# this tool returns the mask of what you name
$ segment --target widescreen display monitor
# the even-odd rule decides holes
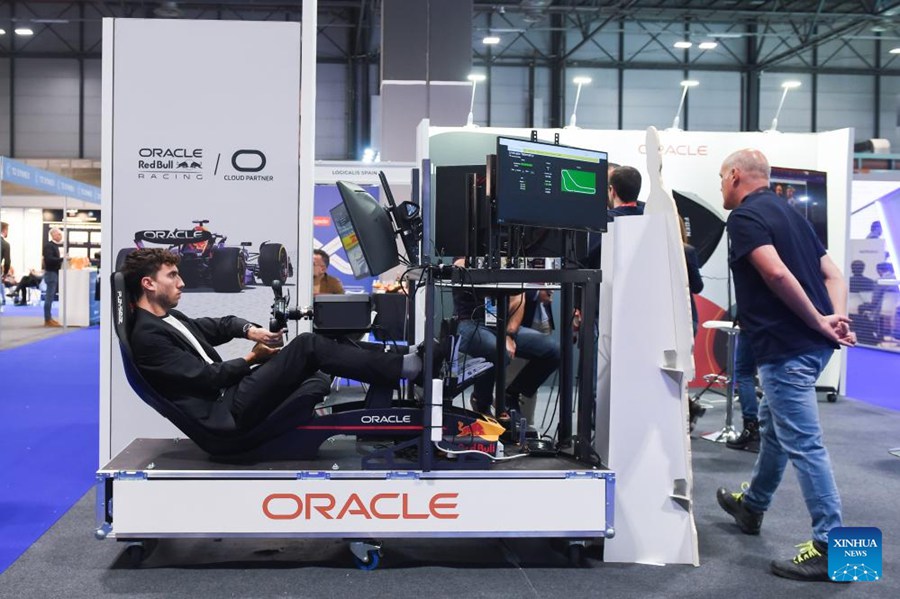
[[[795,210],[809,221],[822,244],[827,248],[827,176],[826,172],[772,166],[770,177],[770,189],[780,196]]]
[[[399,264],[399,259],[393,226],[387,212],[374,197],[357,185],[345,182],[338,182],[337,186],[340,192],[343,203],[332,209],[331,213],[334,224],[357,279],[369,276],[377,276]]]
[[[607,224],[607,177],[608,157],[606,152],[590,150],[504,137],[497,137],[496,193],[497,222],[503,225],[521,225],[587,231],[605,231]]]

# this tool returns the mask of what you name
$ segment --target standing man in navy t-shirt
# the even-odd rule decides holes
[[[847,287],[840,272],[828,255],[808,222],[781,197],[769,190],[770,167],[764,154],[748,148],[734,153],[724,160],[720,173],[724,208],[733,211],[726,222],[730,240],[729,261],[734,277],[739,319],[755,354],[765,395],[759,409],[761,444],[749,487],[742,493],[719,488],[716,499],[746,534],[757,534],[789,460],[794,465],[807,508],[813,521],[812,540],[802,545],[799,554],[791,560],[773,561],[770,568],[776,575],[801,580],[828,580],[827,554],[829,530],[842,525],[841,503],[819,422],[815,382],[837,347],[855,345],[855,334],[850,331],[846,308]]]

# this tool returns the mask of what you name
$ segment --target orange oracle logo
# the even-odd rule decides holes
[[[345,499],[340,499],[330,493],[274,493],[266,496],[262,503],[262,511],[267,518],[274,520],[318,519],[333,520],[343,520],[353,518],[387,520],[457,519],[459,515],[457,508],[458,493],[439,493],[432,495],[425,506],[407,493],[379,493],[365,499],[356,493],[352,493]]]

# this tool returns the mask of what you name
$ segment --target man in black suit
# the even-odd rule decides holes
[[[8,232],[8,223],[4,222],[0,222],[0,282],[5,282],[8,276],[11,267],[10,246],[6,239]],[[4,285],[0,283],[0,305],[5,304],[5,292]]]
[[[223,409],[229,412],[240,429],[251,428],[263,420],[297,389],[301,383],[319,369],[333,375],[375,384],[393,385],[401,378],[413,379],[420,376],[423,362],[416,352],[405,355],[363,349],[341,344],[320,336],[308,333],[302,334],[282,348],[283,332],[271,332],[248,321],[234,316],[192,319],[176,310],[184,283],[178,272],[179,257],[158,247],[133,251],[128,255],[122,269],[129,294],[135,301],[135,316],[131,342],[135,363],[149,383],[161,394],[178,405],[190,416],[206,425],[218,421]],[[245,338],[256,343],[244,357],[223,361],[213,347],[237,338]],[[309,405],[310,418],[314,406]]]

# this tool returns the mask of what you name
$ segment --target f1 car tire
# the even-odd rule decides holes
[[[216,248],[210,260],[211,281],[214,291],[219,292],[233,293],[242,291],[244,286],[245,260],[240,248]]]
[[[281,243],[263,243],[260,247],[258,262],[260,279],[265,286],[270,286],[274,280],[279,280],[285,282],[289,276],[289,261],[286,249]]]
[[[182,254],[179,266],[179,273],[183,281],[186,288],[195,288],[203,284],[202,259],[192,254],[188,255]]]

